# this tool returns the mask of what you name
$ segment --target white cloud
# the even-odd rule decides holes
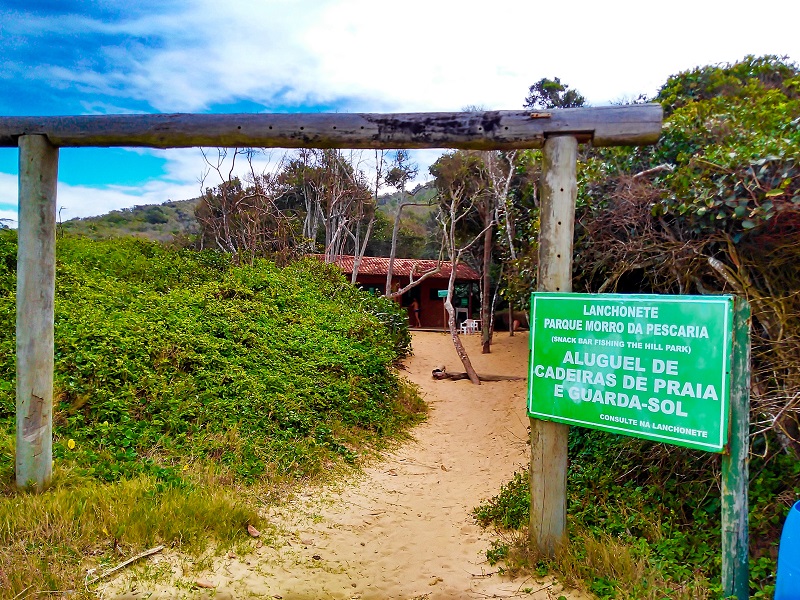
[[[1,223],[9,227],[16,228],[17,224],[18,215],[17,211],[4,210],[0,210],[0,223]]]
[[[527,87],[540,78],[557,76],[580,90],[594,103],[605,103],[621,96],[655,92],[668,75],[701,64],[736,60],[748,53],[788,54],[800,59],[800,41],[794,36],[777,36],[767,28],[757,28],[741,16],[753,9],[749,2],[699,2],[677,1],[663,7],[628,1],[549,3],[496,0],[492,2],[431,2],[424,0],[407,0],[401,5],[366,0],[351,0],[327,6],[320,20],[303,33],[304,45],[321,58],[322,86],[333,81],[337,89],[416,110],[457,110],[468,103],[494,108],[516,108],[521,106]],[[791,13],[800,18],[800,4],[786,1],[776,10],[787,19]]]
[[[59,182],[57,189],[57,207],[60,211],[60,217],[64,221],[74,218],[103,214],[113,210],[131,207],[135,205],[163,203],[169,199],[184,199],[198,196],[199,185],[179,184],[157,180],[151,180],[138,187],[116,186],[107,186],[95,187],[76,185],[70,185]],[[16,175],[0,173],[0,197],[13,199],[14,203],[18,203],[18,180]],[[0,211],[0,216],[14,219],[13,226],[16,227],[17,211]]]
[[[126,47],[103,47],[81,64],[27,66],[23,77],[44,79],[51,86],[84,93],[80,104],[89,112],[127,112],[126,101],[146,102],[159,111],[206,111],[211,105],[246,101],[268,103],[277,96],[276,109],[331,104],[355,111],[422,111],[459,110],[467,105],[481,105],[488,109],[520,109],[529,86],[540,78],[558,76],[597,105],[644,92],[652,95],[669,75],[699,65],[738,60],[747,54],[779,54],[800,61],[800,35],[776,35],[774,27],[753,26],[751,3],[740,0],[697,2],[678,0],[664,6],[624,0],[579,0],[566,4],[496,0],[490,3],[473,0],[407,0],[401,4],[369,0],[263,0],[259,2],[196,0],[181,4],[179,13],[152,14],[111,22],[76,16],[11,21],[8,29],[34,37],[45,31],[82,35],[123,33],[135,37]],[[150,151],[166,158],[166,175],[136,187],[59,185],[59,202],[65,218],[103,213],[114,208],[197,196],[205,166],[197,149]],[[770,5],[771,14],[779,14],[783,23],[800,22],[800,2],[777,0]],[[412,158],[420,164],[417,182],[428,180],[427,168],[442,152],[438,150],[412,152]],[[16,199],[16,177],[0,174],[0,192]]]
[[[179,13],[152,15],[111,23],[79,17],[40,20],[26,25],[28,32],[37,27],[77,32],[120,33],[160,40],[153,47],[139,43],[97,50],[111,67],[101,72],[81,65],[40,67],[39,75],[56,85],[76,87],[86,92],[144,100],[160,111],[202,111],[215,104],[246,100],[268,103],[276,94],[281,105],[345,102],[348,110],[397,111],[457,110],[466,105],[511,109],[520,108],[528,87],[539,78],[558,76],[598,104],[644,92],[652,95],[669,75],[697,65],[736,60],[749,53],[787,55],[800,60],[800,37],[776,34],[772,27],[755,27],[743,15],[752,13],[752,4],[741,0],[698,2],[679,0],[663,6],[625,0],[577,0],[569,4],[493,0],[492,4],[475,0],[407,0],[401,4],[368,0],[306,1],[295,0],[237,1],[197,0],[187,3]],[[800,20],[800,2],[776,0],[769,9],[787,23]]]
[[[88,63],[66,66],[44,65],[38,69],[38,76],[48,80],[54,87],[72,87],[88,94],[100,94],[146,101],[160,111],[200,111],[215,103],[223,103],[245,98],[255,101],[268,101],[272,96],[285,90],[292,101],[302,101],[315,96],[311,89],[318,73],[314,58],[292,38],[296,27],[304,24],[308,5],[291,0],[274,0],[262,3],[220,2],[200,0],[188,5],[182,13],[143,17],[115,23],[107,23],[82,17],[66,17],[59,22],[59,32],[74,31],[78,36],[90,33],[114,33],[155,38],[160,42],[151,48],[142,44],[99,48],[97,58],[111,67],[99,70]],[[53,19],[39,19],[40,25],[46,29]]]

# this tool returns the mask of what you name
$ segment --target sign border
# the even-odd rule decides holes
[[[730,407],[731,365],[731,356],[733,344],[732,315],[734,303],[734,296],[728,294],[711,296],[642,294],[597,294],[550,292],[532,292],[531,297],[531,329],[529,337],[529,351],[527,412],[529,417],[572,425],[578,425],[590,428],[658,442],[668,442],[678,446],[724,454],[728,445],[728,431]],[[690,441],[668,435],[632,431],[621,427],[533,411],[532,406],[533,399],[534,333],[536,318],[536,303],[538,298],[553,300],[574,301],[601,300],[636,302],[683,303],[722,305],[728,307],[724,312],[723,332],[724,344],[721,380],[720,419],[719,444]]]

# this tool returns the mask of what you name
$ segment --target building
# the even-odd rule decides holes
[[[408,308],[414,299],[418,301],[420,323],[423,328],[446,328],[446,315],[444,307],[444,300],[451,271],[451,263],[433,260],[394,258],[392,288],[396,290],[405,287],[411,279],[417,280],[424,274],[439,268],[438,272],[430,276],[397,299],[401,306]],[[476,317],[479,310],[479,275],[475,270],[464,264],[459,264],[456,272],[455,291],[453,303],[456,308],[458,323],[469,317]],[[376,294],[384,295],[389,262],[389,257],[365,257],[360,262],[356,282],[361,288]],[[349,277],[353,274],[355,256],[339,256],[334,263]],[[415,325],[413,315],[409,314],[410,324]],[[323,259],[322,255],[317,255],[318,259]]]

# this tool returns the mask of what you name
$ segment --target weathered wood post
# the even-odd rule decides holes
[[[575,206],[577,195],[577,138],[570,136],[553,136],[545,141],[543,153],[543,182],[541,194],[538,291],[572,292],[572,264]],[[531,492],[530,539],[534,548],[545,555],[553,556],[566,536],[567,437],[569,427],[563,424],[531,418],[531,458],[530,481]]]
[[[58,151],[44,135],[24,135],[19,138],[19,217],[18,241],[16,347],[17,356],[16,377],[16,481],[18,486],[41,492],[49,483],[52,473],[52,409],[54,353],[55,228]]]
[[[750,338],[749,334],[751,313],[749,302],[737,296],[734,301],[733,332],[733,348],[731,362],[730,418],[728,452],[723,455],[721,472],[722,486],[722,579],[724,596],[745,600],[749,597],[748,495],[749,480]]]

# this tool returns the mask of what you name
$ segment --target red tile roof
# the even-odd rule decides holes
[[[437,268],[437,260],[394,258],[393,275],[401,277],[409,277],[413,270],[415,280],[427,271]],[[386,275],[388,271],[389,257],[372,257],[364,256],[359,266],[359,274],[368,275]],[[458,280],[477,281],[481,278],[476,271],[463,263],[459,263],[456,274]],[[343,272],[352,274],[353,270],[355,257],[350,255],[337,257],[335,262]],[[451,272],[451,264],[447,261],[443,261],[439,272],[428,279],[448,279]],[[324,256],[316,253],[314,257],[320,260],[324,260]]]

